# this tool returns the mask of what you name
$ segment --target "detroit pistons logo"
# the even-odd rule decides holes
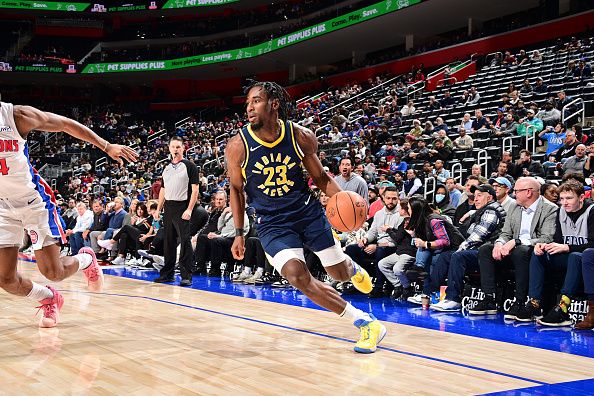
[[[29,234],[32,244],[36,244],[38,241],[39,237],[37,232],[33,230],[31,230],[30,229]]]

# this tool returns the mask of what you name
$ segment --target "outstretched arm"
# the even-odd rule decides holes
[[[138,154],[129,147],[110,143],[104,139],[100,137],[87,127],[72,119],[49,112],[45,112],[30,106],[22,106],[16,105],[13,110],[14,119],[18,130],[22,137],[26,138],[29,132],[33,130],[39,130],[49,132],[64,132],[76,138],[92,144],[103,151],[115,160],[123,164],[123,159],[134,163],[138,158]]]
[[[245,149],[240,136],[238,135],[230,139],[225,150],[226,168],[230,183],[230,202],[235,228],[243,230],[244,226],[245,208],[244,182],[241,165],[245,158]],[[245,250],[245,237],[242,235],[237,235],[231,249],[234,258],[239,260],[243,258]]]
[[[293,126],[299,146],[303,152],[304,156],[302,161],[305,168],[314,181],[317,187],[321,189],[324,193],[330,197],[341,191],[340,185],[325,172],[321,163],[317,155],[318,147],[318,142],[314,133],[310,130],[294,123]]]

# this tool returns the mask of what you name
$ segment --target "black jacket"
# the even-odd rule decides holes
[[[408,217],[396,228],[391,228],[387,229],[387,232],[390,236],[394,242],[396,246],[396,254],[405,254],[410,256],[415,257],[417,248],[412,243],[412,238],[410,234],[405,230],[406,225],[408,225]]]

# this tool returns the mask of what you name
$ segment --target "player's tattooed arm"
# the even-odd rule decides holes
[[[318,147],[318,142],[314,132],[297,124],[293,124],[297,139],[298,144],[304,154],[303,161],[303,165],[313,179],[316,186],[329,196],[332,196],[341,190],[336,181],[325,172],[321,163],[317,155]]]

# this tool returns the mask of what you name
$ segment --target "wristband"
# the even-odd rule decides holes
[[[518,238],[516,238],[515,241],[516,246],[518,246],[522,245],[522,241]]]
[[[104,148],[103,151],[105,152],[107,149],[109,145],[109,142],[108,141],[104,142],[106,143]]]
[[[236,228],[235,231],[235,237],[242,236],[244,236],[244,229],[242,228]]]

